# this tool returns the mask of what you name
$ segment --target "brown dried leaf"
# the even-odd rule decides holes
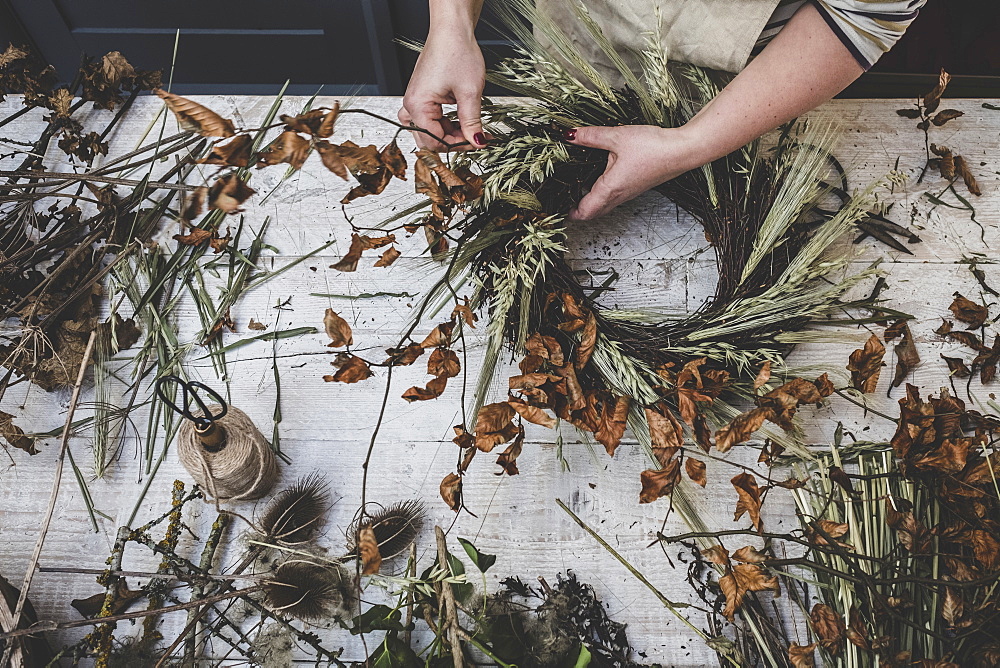
[[[368,378],[374,374],[364,360],[349,353],[340,352],[331,364],[339,370],[333,375],[326,375],[323,377],[326,382],[332,382],[355,383]]]
[[[620,396],[611,401],[605,401],[599,423],[598,428],[595,432],[595,438],[604,445],[609,455],[613,456],[624,434],[631,399],[627,396]]]
[[[931,120],[935,126],[942,126],[949,121],[964,115],[964,112],[953,109],[945,109],[938,112]]]
[[[710,562],[722,566],[730,566],[730,560],[728,551],[722,545],[714,545],[700,551],[702,556],[706,558]]]
[[[450,197],[434,175],[430,167],[426,161],[420,158],[418,153],[418,158],[415,162],[414,166],[415,182],[415,193],[427,195],[431,202],[439,206],[447,205],[450,201]]]
[[[248,167],[252,156],[252,150],[253,138],[248,135],[238,135],[227,143],[214,145],[208,156],[197,161],[198,164],[207,164],[240,167]]]
[[[433,347],[450,345],[451,337],[454,326],[454,321],[449,321],[440,324],[435,327],[419,345],[425,349]]]
[[[367,174],[375,174],[385,169],[382,164],[379,152],[376,146],[372,145],[361,147],[349,140],[348,140],[339,145],[331,144],[326,141],[317,141],[315,146],[325,167],[337,175],[346,180],[349,172],[356,177]]]
[[[850,356],[847,370],[851,372],[851,386],[863,393],[871,393],[875,391],[883,364],[885,348],[877,336],[873,333],[866,342],[864,348],[853,351]]]
[[[515,414],[515,411],[508,402],[498,402],[483,406],[479,411],[476,422],[475,433],[490,433],[502,431],[512,420]]]
[[[903,323],[903,337],[894,347],[894,353],[896,357],[896,367],[894,376],[890,387],[897,387],[902,384],[906,377],[920,362],[920,358],[911,333],[907,324]]]
[[[447,382],[447,377],[438,377],[432,379],[427,383],[425,388],[414,386],[405,391],[402,395],[402,398],[409,402],[430,400],[439,397],[446,388]]]
[[[356,174],[359,185],[352,188],[341,200],[341,204],[347,204],[358,198],[380,194],[386,188],[392,177],[391,173],[387,169],[383,168],[372,174]]]
[[[462,504],[462,479],[457,473],[450,473],[441,481],[439,489],[441,497],[448,506],[454,511],[458,512]]]
[[[194,227],[187,234],[183,235],[179,234],[173,235],[173,239],[178,241],[181,245],[190,246],[197,246],[208,240],[213,236],[213,232],[206,229]]]
[[[956,174],[954,157],[952,151],[946,147],[940,146],[933,143],[929,145],[931,152],[940,157],[938,165],[942,177],[950,181],[956,178]]]
[[[382,559],[379,550],[378,542],[373,528],[370,526],[365,526],[358,531],[357,540],[358,551],[361,562],[361,574],[366,575],[378,574],[380,568]]]
[[[392,265],[401,255],[400,251],[393,247],[391,247],[386,250],[374,264],[373,267],[387,267]]]
[[[981,196],[982,192],[974,175],[970,170],[966,161],[963,156],[959,155],[954,158],[956,173],[961,176],[969,192],[974,195]]]
[[[949,308],[956,319],[968,325],[968,329],[977,329],[982,326],[988,317],[988,307],[974,302],[955,291],[953,301]]]
[[[920,117],[921,113],[919,109],[915,108],[905,108],[903,109],[897,109],[896,112],[899,116],[914,120]]]
[[[517,435],[508,447],[499,455],[496,463],[502,467],[503,471],[495,475],[502,475],[505,473],[510,476],[518,475],[519,472],[516,461],[522,451],[525,434],[523,426],[520,426]]]
[[[557,421],[540,407],[532,406],[520,399],[510,399],[507,403],[524,419],[534,424],[549,428],[555,428]]]
[[[456,304],[452,312],[451,316],[453,320],[457,320],[460,318],[466,325],[475,330],[475,324],[478,320],[478,316],[474,313],[468,305],[468,299],[465,304]]]
[[[640,475],[641,487],[639,498],[639,503],[651,503],[657,499],[671,494],[676,485],[680,480],[680,462],[676,459],[671,459],[661,470],[643,470]]]
[[[577,370],[582,370],[589,361],[596,345],[597,337],[597,324],[595,316],[592,312],[588,312],[584,321],[584,326],[581,335],[580,341],[574,353],[574,364]]]
[[[141,588],[137,590],[130,590],[125,579],[121,578],[115,582],[115,589],[110,607],[110,614],[115,615],[127,612],[134,603],[146,596],[146,592]],[[86,598],[72,600],[70,605],[85,618],[92,619],[97,617],[103,608],[106,600],[107,592],[103,591]]]
[[[688,476],[693,482],[705,488],[707,482],[706,477],[706,466],[704,462],[689,456],[685,460],[685,469]]]
[[[34,439],[26,436],[24,431],[19,427],[13,424],[13,415],[0,411],[0,435],[7,443],[16,448],[24,451],[31,455],[38,454]]]
[[[821,646],[832,656],[837,656],[845,646],[846,627],[843,619],[829,606],[825,604],[816,604],[810,614],[810,620],[813,628],[820,640]]]
[[[726,603],[723,613],[731,622],[734,618],[735,612],[742,606],[743,600],[749,592],[772,590],[776,595],[781,592],[777,577],[768,575],[758,564],[744,564],[735,565],[730,572],[719,580],[720,588],[726,599]]]
[[[267,325],[264,324],[257,321],[253,318],[251,318],[247,327],[249,330],[258,331],[263,331],[267,329]]]
[[[789,660],[793,668],[815,668],[814,655],[814,651],[816,647],[816,643],[812,643],[807,645],[790,644],[788,651]]]
[[[761,428],[765,420],[771,418],[774,411],[768,407],[759,407],[739,415],[723,428],[716,432],[715,439],[715,445],[720,453],[725,453],[735,445],[749,440],[752,434]]]
[[[771,360],[766,360],[762,365],[754,381],[753,388],[755,390],[759,389],[769,381],[771,376]]]
[[[280,120],[287,125],[287,129],[312,135],[319,138],[327,138],[332,135],[340,107],[339,102],[335,102],[333,109],[322,108],[314,109],[302,114],[294,116],[281,115]]]
[[[235,172],[216,180],[209,189],[208,194],[209,209],[218,209],[230,214],[240,212],[240,205],[256,192],[245,183]]]
[[[757,564],[762,563],[768,559],[769,557],[752,546],[745,546],[737,550],[732,556],[733,559],[741,562]]]
[[[734,514],[734,521],[738,521],[744,514],[749,514],[752,523],[757,531],[762,531],[762,523],[760,515],[761,503],[760,490],[754,476],[746,471],[732,478],[731,483],[737,491],[739,497]]]
[[[192,193],[183,193],[181,207],[181,219],[187,222],[191,222],[198,217],[203,209],[208,192],[208,188],[204,186],[200,186]]]
[[[565,362],[562,347],[558,341],[554,337],[541,334],[537,332],[531,335],[527,340],[525,344],[526,350],[529,354],[538,356],[549,361],[556,366],[563,366]]]
[[[390,234],[382,237],[371,237],[360,235],[353,233],[349,250],[339,262],[330,267],[345,272],[351,272],[356,271],[358,263],[361,258],[363,251],[382,247],[395,242],[395,236]]]
[[[400,348],[391,348],[385,350],[390,357],[388,363],[394,366],[407,366],[412,364],[424,353],[424,348],[417,344],[413,344]]]
[[[327,347],[340,347],[352,345],[353,341],[352,330],[349,324],[342,318],[331,308],[327,308],[323,320],[326,333],[331,340]]]
[[[650,434],[652,449],[660,460],[660,451],[673,451],[683,446],[683,428],[681,424],[673,414],[670,409],[661,403],[655,407],[644,409],[646,419]],[[665,462],[666,458],[659,461],[662,466]]]
[[[940,72],[938,82],[934,89],[933,89],[923,97],[923,105],[927,114],[933,113],[939,106],[940,100],[946,89],[952,77],[942,68]]]
[[[437,348],[433,350],[428,359],[427,366],[427,373],[434,376],[448,378],[457,376],[460,372],[461,366],[457,355],[454,351],[442,348]]]
[[[847,628],[846,635],[848,640],[857,647],[870,652],[873,648],[867,627],[858,608],[856,606],[851,609],[849,616],[849,624]]]
[[[465,186],[465,182],[441,161],[439,154],[433,152],[426,149],[419,149],[416,154],[419,162],[424,163],[426,167],[436,175],[446,187],[450,188],[455,187],[461,188]]]
[[[380,151],[379,157],[381,162],[389,171],[392,175],[401,180],[406,180],[406,176],[407,164],[405,158],[396,141],[394,140]]]
[[[235,135],[235,128],[232,121],[224,118],[202,105],[158,88],[152,91],[163,100],[167,106],[175,115],[179,124],[183,129],[209,137],[230,137]]]
[[[304,163],[308,156],[310,148],[309,142],[300,135],[294,131],[286,130],[280,134],[258,154],[257,167],[287,163],[297,171]]]
[[[960,358],[945,356],[942,352],[941,358],[946,361],[950,371],[950,375],[957,378],[964,378],[971,375],[971,371],[964,360]]]
[[[849,525],[845,523],[840,523],[830,520],[823,519],[815,522],[815,526],[811,526],[807,527],[806,534],[808,541],[816,545],[822,546],[831,544],[827,539],[833,540],[835,545],[844,546],[846,545],[836,540],[847,534],[849,530]]]
[[[937,471],[941,473],[958,473],[965,469],[973,438],[945,438],[937,447],[914,461],[914,465],[920,469]]]

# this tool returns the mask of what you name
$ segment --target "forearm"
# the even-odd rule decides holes
[[[863,69],[826,23],[815,7],[809,3],[803,7],[761,53],[709,104],[683,127],[696,148],[701,165],[728,154],[776,127],[827,101],[845,88],[863,73]]]
[[[480,15],[484,0],[429,0],[430,22],[430,34],[460,35],[474,38],[474,30]]]

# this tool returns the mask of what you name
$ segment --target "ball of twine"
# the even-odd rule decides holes
[[[278,475],[277,461],[269,444],[248,416],[236,407],[229,407],[227,414],[214,423],[225,430],[225,446],[214,453],[203,446],[191,421],[184,420],[178,432],[178,455],[181,463],[198,484],[216,501],[254,500],[263,497],[272,487]],[[211,413],[217,413],[220,406],[209,406]]]

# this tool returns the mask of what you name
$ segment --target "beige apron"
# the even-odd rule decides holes
[[[727,72],[739,72],[746,65],[753,47],[780,0],[585,0],[583,4],[590,15],[633,70],[639,71],[636,51],[642,50],[656,27],[657,11],[660,19],[661,46],[669,59]],[[565,32],[584,58],[614,85],[620,85],[622,80],[617,70],[596,44],[585,25],[579,20],[573,5],[580,0],[536,0],[536,11],[550,17]]]

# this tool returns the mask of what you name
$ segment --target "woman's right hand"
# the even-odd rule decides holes
[[[485,63],[472,26],[432,26],[432,30],[418,59],[403,99],[403,106],[397,115],[401,123],[425,129],[449,144],[468,142],[471,146],[448,147],[423,132],[413,132],[418,147],[439,151],[485,147],[481,110],[482,93],[485,83]],[[442,104],[457,104],[457,124],[444,117]]]

